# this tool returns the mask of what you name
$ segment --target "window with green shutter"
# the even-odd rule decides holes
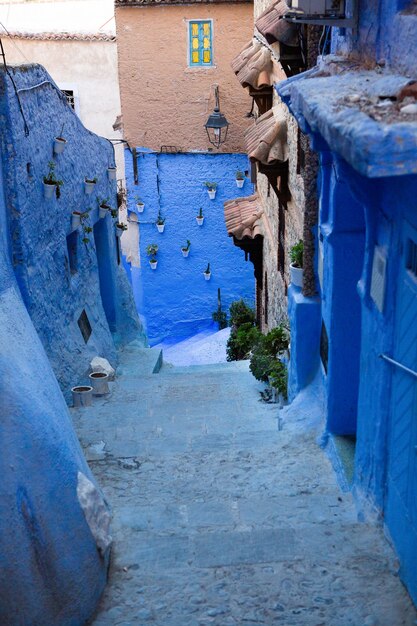
[[[212,24],[211,20],[206,21],[202,20],[189,21],[189,66],[209,66],[213,65],[212,36]]]

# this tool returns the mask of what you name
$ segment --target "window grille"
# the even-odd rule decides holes
[[[212,24],[211,20],[207,21],[198,20],[189,22],[189,66],[209,66],[213,65],[212,36]]]
[[[75,100],[74,91],[70,90],[62,90],[62,92],[65,96],[68,104],[75,112]]]

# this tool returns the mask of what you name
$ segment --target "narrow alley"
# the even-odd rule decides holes
[[[323,430],[313,393],[303,399],[304,412],[297,415],[296,406],[279,411],[277,405],[262,403],[259,392],[262,388],[249,372],[247,361],[180,368],[160,362],[160,350],[147,350],[132,343],[120,355],[120,365],[109,396],[84,409],[72,409],[73,421],[91,467],[113,511],[113,547],[109,581],[93,626],[207,626],[258,625],[313,626],[410,626],[416,623],[417,614],[397,574],[398,563],[379,526],[358,522],[358,514],[350,492],[341,491],[328,458],[316,442]]]

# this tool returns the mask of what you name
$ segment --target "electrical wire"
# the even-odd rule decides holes
[[[26,138],[29,134],[29,128],[24,114],[17,87],[14,80],[12,75],[9,70],[6,62],[6,58],[2,40],[0,39],[0,53],[3,59],[3,63],[5,71],[9,78],[12,83],[15,92],[19,107],[20,113],[22,117],[24,125],[24,131]]]

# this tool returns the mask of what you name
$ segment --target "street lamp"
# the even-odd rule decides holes
[[[213,112],[209,117],[205,125],[206,130],[210,143],[217,148],[226,141],[229,123],[224,115],[220,112],[219,97],[219,87],[216,85],[214,90],[215,94],[215,107]]]

